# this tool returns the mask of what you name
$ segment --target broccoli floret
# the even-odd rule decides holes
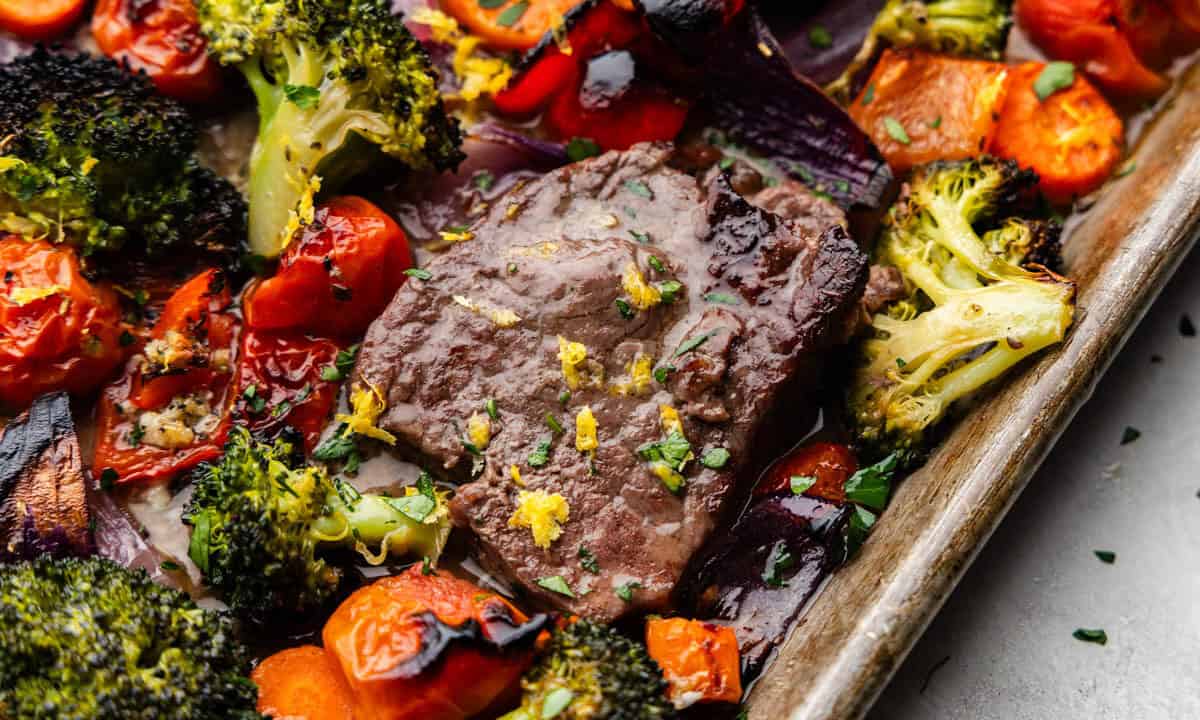
[[[989,247],[973,226],[996,219],[1001,210],[1037,180],[1013,163],[984,158],[956,163],[936,163],[915,171],[908,194],[890,210],[876,253],[876,261],[900,269],[912,294],[873,318],[874,336],[862,341],[862,363],[856,368],[849,396],[850,412],[862,445],[881,454],[900,452],[907,457],[919,457],[929,444],[929,432],[946,413],[951,404],[1003,375],[1020,360],[1061,341],[1073,320],[1075,284],[1041,267],[1021,268]],[[1016,224],[1003,224],[1000,231],[1015,235]],[[996,245],[1013,254],[1015,245]]]
[[[648,654],[644,646],[625,637],[609,627],[584,620],[579,620],[556,632],[544,653],[522,680],[523,693],[521,707],[503,716],[500,720],[535,720],[552,717],[564,720],[656,720],[676,717],[676,711],[665,695],[667,684],[658,665]]]
[[[355,549],[372,564],[379,564],[389,557],[410,554],[437,560],[449,533],[448,507],[426,475],[403,497],[361,494],[346,484],[332,480],[323,468],[303,465],[296,445],[283,437],[268,444],[254,440],[243,427],[230,432],[220,463],[202,465],[193,473],[194,491],[183,520],[192,527],[189,555],[234,611],[251,620],[265,620],[275,611],[300,612],[318,607],[334,597],[342,582],[343,570],[323,556],[326,549],[342,547]]]
[[[997,60],[1002,58],[1012,22],[1010,11],[1011,0],[890,0],[876,17],[859,51],[840,77],[827,87],[829,94],[840,100],[847,100],[854,80],[862,69],[870,65],[880,47],[911,48],[960,56]]]
[[[13,100],[0,106],[0,229],[30,237],[41,237],[78,246],[83,255],[121,249],[130,241],[139,242],[152,257],[199,250],[236,257],[245,233],[245,205],[233,186],[196,162],[197,131],[184,107],[158,94],[145,74],[135,75],[110,60],[75,54],[59,54],[40,49],[0,67],[0,95]]]
[[[1059,273],[1062,269],[1061,245],[1060,240],[1062,225],[1054,220],[1034,220],[1014,217],[1006,219],[1000,227],[984,233],[983,240],[990,251],[1002,257],[1012,264],[1025,267],[1038,266]]]
[[[376,148],[416,169],[456,167],[462,158],[460,127],[447,115],[438,92],[438,77],[426,52],[392,11],[390,0],[199,0],[198,8],[203,30],[221,63],[236,66],[245,76],[256,97],[260,119],[259,134],[250,163],[249,202],[250,249],[266,257],[275,257],[301,224],[311,223],[313,196],[364,169]]]
[[[155,584],[144,571],[133,571],[102,559],[45,559],[0,566],[0,717],[30,720],[175,718],[189,720],[262,718],[255,710],[258,690],[246,676],[250,669],[249,657],[235,639],[232,622],[222,614],[199,608],[185,593]]]

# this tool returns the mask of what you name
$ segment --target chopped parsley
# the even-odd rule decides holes
[[[929,127],[932,129],[937,129],[941,126],[942,120],[942,116],[938,115],[934,120],[929,123]]]
[[[730,294],[721,292],[713,292],[703,295],[703,298],[706,302],[722,304],[735,305],[739,303],[736,297]]]
[[[512,27],[521,19],[530,6],[528,0],[521,0],[507,8],[495,18],[495,23],[502,27]]]
[[[581,567],[586,571],[595,574],[599,574],[600,570],[598,561],[593,553],[587,548],[581,545],[578,551],[578,555]]]
[[[597,156],[601,153],[601,149],[593,139],[584,137],[574,137],[566,144],[566,151],[568,159],[573,162],[578,162],[588,158]]]
[[[813,476],[800,476],[794,475],[790,477],[789,483],[791,491],[794,495],[802,495],[814,486],[817,482],[817,478]]]
[[[433,276],[429,271],[421,268],[409,268],[404,271],[404,275],[425,281],[431,280]]]
[[[630,235],[638,242],[642,244],[648,244],[650,241],[650,237],[648,233],[638,231],[634,230],[629,230]]]
[[[1033,89],[1039,100],[1043,102],[1056,92],[1071,87],[1075,81],[1075,67],[1073,63],[1061,61],[1047,63],[1033,83]]]
[[[487,9],[495,9],[501,7],[509,1],[507,0],[477,0],[477,3],[480,8]]]
[[[1120,444],[1124,445],[1132,443],[1139,439],[1142,433],[1137,429],[1131,426],[1127,426],[1123,432]]]
[[[486,169],[480,171],[475,174],[472,180],[475,187],[482,191],[486,191],[493,187],[496,179],[493,173]]]
[[[846,480],[844,487],[847,501],[879,511],[885,507],[890,493],[892,478],[899,464],[899,458],[896,453],[892,453],[879,462],[859,470]]]
[[[1113,564],[1116,559],[1116,553],[1111,551],[1101,550],[1094,550],[1094,555],[1102,562],[1106,564]]]
[[[274,407],[271,412],[271,418],[278,418],[282,417],[291,411],[292,407],[291,402],[284,400]]]
[[[1134,172],[1137,167],[1136,161],[1130,159],[1119,168],[1114,175],[1118,178],[1124,177]]]
[[[635,316],[635,312],[629,302],[621,298],[617,298],[614,303],[620,316],[624,319],[631,319]]]
[[[497,401],[493,398],[488,398],[484,404],[485,410],[491,419],[498,419],[499,414]]]
[[[129,444],[133,447],[138,447],[145,433],[145,429],[139,423],[135,423],[129,433],[128,438]]]
[[[535,581],[538,586],[555,593],[571,598],[575,598],[576,596],[562,576],[556,575],[554,576],[539,578]]]
[[[904,145],[909,145],[911,140],[904,127],[897,119],[891,116],[885,116],[883,120],[885,130],[892,139]]]
[[[437,499],[431,476],[423,470],[416,481],[417,493],[397,498],[385,498],[386,502],[399,512],[415,522],[424,522],[437,508]]]
[[[795,565],[795,558],[789,550],[785,541],[781,540],[775,543],[767,557],[766,565],[762,574],[762,579],[769,587],[776,588],[786,587],[787,583],[783,576],[784,573]]]
[[[343,436],[340,430],[318,446],[313,452],[313,458],[320,461],[334,461],[346,459],[356,448],[354,436]]]
[[[653,376],[658,383],[663,384],[667,382],[669,373],[676,371],[676,368],[672,365],[663,365],[654,369]]]
[[[1078,640],[1102,645],[1106,645],[1108,638],[1107,633],[1102,629],[1092,629],[1078,628],[1073,633],[1073,637]]]
[[[865,541],[877,519],[876,515],[869,510],[854,504],[848,527],[846,539],[846,557],[849,558],[855,555]]]
[[[126,347],[133,344],[135,341],[135,337],[131,333],[124,329],[119,337],[119,343],[121,347]]]
[[[809,30],[808,37],[809,42],[812,47],[818,49],[829,49],[833,44],[833,37],[829,30],[822,26],[818,25],[813,27]]]
[[[342,380],[342,373],[334,366],[326,366],[321,368],[320,375],[321,380],[329,382],[334,382]]]
[[[112,490],[119,478],[117,473],[113,468],[109,467],[104,469],[100,474],[99,480],[101,489],[107,491]]]
[[[636,195],[648,199],[653,199],[653,194],[649,187],[643,182],[639,180],[630,180],[625,183],[626,188]]]
[[[169,572],[176,572],[182,569],[180,565],[173,561],[168,560],[164,561],[160,564],[160,568],[164,571]]]
[[[548,426],[555,434],[561,434],[564,432],[564,428],[560,421],[551,413],[546,413],[545,419]]]
[[[683,284],[676,280],[668,280],[660,284],[658,288],[660,292],[662,301],[668,304],[673,304],[678,300],[679,294],[683,289]]]
[[[642,588],[642,584],[636,581],[631,581],[620,586],[615,589],[616,596],[625,602],[630,602],[632,599],[634,590]]]
[[[869,104],[874,100],[875,94],[875,88],[874,84],[867,84],[860,103],[863,107]]]
[[[320,90],[316,87],[305,85],[296,85],[288,83],[284,85],[284,92],[286,99],[294,105],[303,110],[309,110],[315,108],[319,104],[320,96]]]
[[[569,390],[563,390],[560,394],[558,398],[559,403],[565,408],[569,402],[571,397],[571,394]]]
[[[650,462],[662,461],[677,471],[682,471],[693,455],[690,443],[679,431],[673,430],[664,439],[644,444],[636,449],[636,453],[644,460]]]
[[[719,329],[714,329],[704,334],[686,339],[678,348],[672,357],[677,358],[682,355],[694,350],[698,348],[719,332]]]
[[[730,454],[728,450],[722,447],[716,447],[705,451],[700,460],[701,464],[712,469],[719,469],[725,466],[728,462],[730,458]]]
[[[532,453],[527,457],[527,462],[531,467],[538,468],[545,466],[548,462],[550,452],[552,443],[550,439],[545,439],[540,442]]]
[[[424,556],[422,560],[422,565],[421,569],[422,575],[429,576],[436,575],[436,571],[429,556]]]
[[[729,156],[724,156],[718,163],[718,167],[723,170],[726,170],[732,167],[736,163],[736,158]]]
[[[666,268],[660,259],[654,255],[649,255],[647,262],[657,273],[666,274]]]

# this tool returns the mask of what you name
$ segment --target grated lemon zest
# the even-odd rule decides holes
[[[440,231],[439,234],[443,241],[453,243],[464,242],[472,240],[475,238],[475,234],[470,231]]]
[[[640,310],[646,310],[661,303],[662,299],[661,292],[647,282],[637,265],[631,262],[626,268],[622,278],[622,286],[625,293],[629,295],[631,304]]]
[[[581,367],[587,358],[587,348],[581,343],[568,340],[558,335],[559,352],[557,356],[561,363],[561,371],[569,388],[573,390],[578,389],[582,381]]]
[[[58,285],[35,287],[23,287],[13,288],[10,292],[8,296],[9,301],[19,306],[24,306],[31,303],[57,294],[66,292],[68,288]]]
[[[320,191],[322,184],[321,176],[313,175],[303,186],[303,192],[298,207],[289,211],[289,219],[282,232],[282,247],[286,248],[294,239],[300,229],[305,226],[311,225],[315,216],[315,197]]]
[[[518,507],[508,521],[509,528],[529,528],[533,536],[534,544],[547,550],[562,534],[562,524],[569,520],[570,508],[566,499],[559,494],[549,494],[542,490],[529,491],[521,490],[518,496]]]
[[[678,432],[682,437],[684,434],[683,425],[679,414],[677,410],[671,406],[663,404],[659,406],[661,426],[666,434],[670,434],[673,431]]]
[[[357,384],[350,395],[352,414],[337,413],[335,419],[346,424],[344,435],[357,434],[377,439],[392,445],[396,443],[395,436],[377,427],[376,422],[386,408],[386,404],[377,388],[368,383],[365,387]]]
[[[575,422],[576,428],[576,449],[581,452],[591,452],[597,449],[598,443],[597,422],[592,411],[589,406],[584,406],[577,413]]]
[[[510,475],[514,483],[520,487],[525,487],[525,483],[522,478],[520,470],[516,464],[512,464],[509,468]]]
[[[654,360],[652,356],[638,352],[631,362],[627,364],[625,370],[630,379],[626,381],[614,384],[611,389],[614,393],[625,396],[638,396],[647,394],[651,388]]]
[[[482,451],[489,445],[491,437],[491,425],[490,418],[485,414],[476,412],[469,417],[467,423],[467,433],[469,441],[477,448]]]
[[[494,307],[486,303],[480,303],[461,295],[453,295],[452,298],[455,303],[477,314],[481,314],[497,326],[503,328],[513,327],[521,321],[521,317],[510,309]]]

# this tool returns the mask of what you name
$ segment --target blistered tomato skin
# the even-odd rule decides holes
[[[247,327],[259,330],[288,330],[335,338],[353,338],[361,335],[386,306],[405,279],[404,271],[411,267],[411,253],[406,235],[391,217],[362,197],[345,196],[331,199],[317,208],[312,223],[302,228],[283,253],[277,273],[254,289],[246,303],[245,314]]]
[[[323,631],[324,648],[336,659],[353,694],[357,716],[381,720],[464,720],[491,708],[499,700],[517,692],[521,675],[533,661],[534,644],[543,631],[544,615],[531,620],[504,599],[443,571],[423,572],[419,563],[400,575],[382,579],[353,593],[331,616]]]
[[[85,394],[100,386],[121,362],[125,351],[120,345],[121,313],[118,297],[111,289],[88,282],[81,274],[78,258],[70,248],[8,236],[0,240],[0,406],[17,411],[29,405],[35,397],[50,391],[66,390],[74,394]]]
[[[199,103],[214,98],[222,87],[221,71],[216,61],[208,54],[206,40],[201,32],[193,0],[99,0],[92,18],[92,33],[101,51],[116,60],[127,63],[135,71],[144,70],[162,93],[186,102]]]

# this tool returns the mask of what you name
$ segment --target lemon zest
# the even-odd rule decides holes
[[[647,310],[662,302],[662,296],[660,291],[646,281],[641,271],[636,264],[631,262],[626,268],[622,278],[622,286],[625,293],[629,295],[631,304],[640,310]]]
[[[338,413],[334,419],[347,425],[342,435],[358,434],[383,441],[390,445],[396,445],[396,436],[377,427],[376,422],[386,408],[386,404],[377,388],[367,383],[365,387],[357,384],[351,393],[350,401],[352,410],[351,414]]]
[[[576,449],[581,452],[591,452],[597,449],[598,445],[597,421],[590,407],[585,405],[577,413],[575,422],[576,428]]]
[[[508,521],[509,528],[529,528],[533,536],[534,544],[547,550],[562,534],[562,524],[569,520],[570,510],[567,500],[560,494],[549,494],[542,490],[529,491],[521,490],[518,496],[518,507]]]

